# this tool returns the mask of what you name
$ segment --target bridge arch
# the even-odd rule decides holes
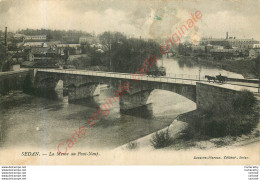
[[[39,72],[45,74],[39,74],[41,79],[51,77],[50,81],[58,81],[58,79],[64,79],[65,84],[68,86],[73,83],[74,85],[70,90],[69,103],[71,99],[72,100],[87,98],[87,97],[96,95],[98,95],[94,93],[97,88],[97,85],[100,83],[108,84],[114,87],[115,91],[122,89],[122,88],[126,82],[130,84],[131,88],[127,92],[120,100],[120,108],[123,109],[131,108],[137,106],[145,104],[152,90],[159,89],[173,92],[185,97],[196,103],[196,85],[194,84],[177,83],[169,82],[165,82],[149,80],[142,80],[137,81],[133,79],[126,79],[123,77],[116,77],[112,76],[110,77],[104,76],[84,75],[80,74],[60,73],[55,73]],[[101,92],[99,90],[98,94]]]

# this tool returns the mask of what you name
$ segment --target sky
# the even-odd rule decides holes
[[[141,36],[145,38],[163,38],[171,35],[176,32],[176,28],[184,24],[191,17],[191,13],[194,13],[199,10],[203,16],[187,34],[186,38],[199,39],[202,37],[210,37],[225,38],[227,31],[230,36],[236,36],[236,38],[252,38],[260,40],[260,32],[259,34],[260,25],[259,21],[260,17],[260,0],[220,0],[216,1],[210,0],[0,0],[0,29],[3,30],[6,25],[10,31],[15,31],[19,29],[34,28],[32,29],[41,28],[67,30],[80,30],[97,34],[107,31],[116,31],[137,37]]]

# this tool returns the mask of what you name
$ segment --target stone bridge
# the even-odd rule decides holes
[[[63,85],[68,88],[68,98],[70,102],[94,96],[100,94],[98,87],[99,84],[107,84],[111,86],[115,89],[115,97],[118,96],[120,103],[120,110],[123,111],[139,107],[147,104],[148,98],[152,90],[157,89],[165,90],[173,92],[185,97],[196,103],[198,108],[203,108],[213,103],[215,99],[226,101],[227,100],[231,100],[243,87],[233,86],[235,87],[229,87],[226,85],[221,85],[210,83],[200,81],[196,79],[189,79],[177,78],[161,77],[141,76],[140,74],[118,73],[95,71],[73,70],[49,69],[37,69],[34,78],[34,88],[39,89],[42,91],[54,90],[59,80],[63,80]],[[257,91],[257,88],[251,88],[252,91]],[[126,84],[131,88],[124,88]],[[118,95],[122,93],[122,97]]]
[[[46,91],[52,91],[56,86],[59,80],[63,80],[63,85],[68,88],[68,96],[69,102],[71,102],[85,98],[91,97],[99,94],[98,84],[107,84],[113,87],[115,91],[115,93],[122,92],[122,96],[120,98],[120,109],[124,111],[125,110],[131,109],[145,105],[152,90],[157,89],[165,90],[173,92],[181,95],[189,99],[194,102],[196,102],[196,84],[191,81],[183,82],[170,82],[163,78],[157,78],[123,73],[93,72],[88,71],[68,70],[43,70],[39,69],[36,74],[34,84],[34,88],[39,89]],[[128,89],[123,89],[126,82],[131,87]]]

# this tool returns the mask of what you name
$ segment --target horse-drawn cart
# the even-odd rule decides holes
[[[213,83],[217,81],[217,82],[222,83],[226,82],[228,78],[226,77],[228,76],[223,76],[220,74],[221,75],[213,76],[206,75],[205,78],[208,79],[208,83],[209,82],[213,81]]]

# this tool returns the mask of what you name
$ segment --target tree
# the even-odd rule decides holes
[[[99,36],[99,39],[105,50],[110,51],[112,50],[112,46],[114,48],[116,48],[118,44],[119,43],[127,38],[121,33],[117,32],[113,33],[114,32],[105,32],[103,33]]]
[[[255,60],[255,71],[259,79],[260,77],[260,56],[259,54]]]
[[[111,54],[113,69],[117,72],[125,72],[132,73],[137,72],[138,69],[145,63],[146,59],[151,57],[152,55],[156,55],[158,58],[162,56],[159,50],[161,46],[157,43],[153,41],[146,41],[138,39],[127,39],[118,44],[118,45],[116,49],[112,49],[112,56]],[[152,67],[156,69],[153,70],[158,70],[158,68],[156,64]]]
[[[0,44],[0,71],[1,71],[4,64],[7,59],[7,51],[6,46],[5,46],[2,44]]]

